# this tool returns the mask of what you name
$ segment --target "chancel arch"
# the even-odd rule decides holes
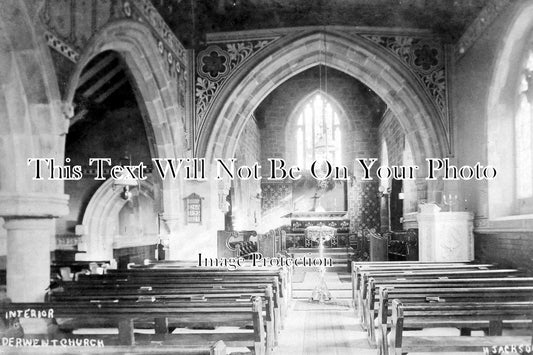
[[[251,113],[268,94],[282,83],[298,73],[318,64],[326,65],[343,72],[359,80],[379,95],[399,120],[412,144],[416,163],[423,168],[426,157],[442,157],[446,155],[446,136],[434,107],[412,75],[398,62],[377,45],[358,36],[349,36],[333,31],[327,31],[325,36],[322,31],[309,31],[304,34],[289,35],[279,40],[262,54],[246,64],[233,76],[224,93],[219,96],[208,119],[209,127],[200,139],[199,155],[205,155],[208,162],[216,158],[233,156],[239,134]],[[434,197],[431,185],[426,196],[419,196],[423,200]]]

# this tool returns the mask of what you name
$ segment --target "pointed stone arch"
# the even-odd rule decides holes
[[[87,251],[82,257],[88,260],[109,260],[113,258],[113,248],[114,236],[116,232],[114,224],[118,222],[118,214],[127,202],[121,197],[122,189],[113,188],[114,179],[107,179],[97,190],[89,202],[86,209],[82,220],[82,224],[85,230],[83,236]],[[154,185],[150,178],[139,182],[138,193],[153,201],[155,200]]]
[[[101,29],[99,33],[92,37],[81,56],[69,83],[66,100],[72,103],[79,79],[82,71],[92,58],[105,51],[113,51],[121,55],[131,75],[131,83],[137,95],[137,100],[145,120],[152,156],[170,158],[181,155],[185,149],[185,129],[180,118],[184,113],[180,112],[177,96],[177,89],[174,85],[152,35],[149,28],[135,21],[126,20],[114,22]]]
[[[157,46],[156,40],[148,27],[138,22],[130,20],[124,20],[111,23],[105,26],[95,35],[91,39],[84,50],[69,83],[66,100],[72,104],[82,70],[93,58],[104,51],[113,51],[119,54],[124,61],[131,76],[130,81],[136,95],[138,105],[142,114],[149,143],[151,156],[155,158],[175,158],[184,156],[186,151],[186,133],[183,120],[185,113],[178,103],[177,85],[174,84]],[[155,183],[162,185],[162,210],[167,221],[177,221],[182,204],[176,202],[181,200],[182,182],[178,180],[167,179],[162,181],[156,179]]]
[[[359,36],[348,35],[331,30],[327,31],[327,51],[324,52],[324,31],[309,30],[281,38],[264,51],[239,68],[226,85],[223,92],[219,94],[207,119],[207,127],[199,138],[199,155],[211,161],[216,158],[227,158],[233,155],[239,135],[247,120],[262,100],[279,85],[299,73],[318,64],[326,65],[352,76],[377,93],[399,120],[414,150],[416,163],[424,170],[426,157],[445,157],[447,146],[445,130],[434,106],[417,80],[399,61],[378,45]],[[428,191],[424,191],[423,201]],[[433,193],[432,186],[428,190]]]

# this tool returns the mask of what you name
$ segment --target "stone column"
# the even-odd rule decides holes
[[[7,231],[7,296],[14,302],[40,302],[44,301],[45,290],[50,284],[50,239],[54,234],[55,227],[53,218],[7,218],[4,227]]]

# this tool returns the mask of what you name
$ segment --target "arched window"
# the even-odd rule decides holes
[[[314,160],[328,160],[331,164],[341,165],[341,129],[340,125],[339,114],[328,100],[319,93],[311,97],[298,114],[296,124],[296,146],[297,164],[302,167],[308,167]]]
[[[516,195],[519,205],[518,207],[519,213],[527,212],[528,213],[533,211],[533,50],[529,50],[527,54],[523,71],[520,78],[519,94],[517,112],[515,119],[515,129],[516,171]]]

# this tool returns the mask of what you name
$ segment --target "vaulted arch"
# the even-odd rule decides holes
[[[415,161],[423,169],[426,157],[445,157],[447,147],[446,134],[435,108],[417,81],[405,67],[378,45],[359,36],[351,36],[333,31],[327,31],[327,45],[324,44],[324,31],[310,30],[281,38],[261,55],[256,56],[243,66],[233,75],[222,94],[218,95],[208,120],[208,127],[200,138],[199,145],[199,154],[204,155],[209,162],[216,158],[227,158],[233,156],[239,135],[247,120],[262,100],[279,85],[293,76],[317,64],[327,65],[351,76],[362,82],[379,95],[399,120],[415,152]]]
[[[119,213],[127,202],[121,197],[122,189],[113,187],[114,179],[109,179],[101,185],[92,197],[88,204],[82,219],[82,224],[85,230],[83,236],[86,247],[87,254],[82,256],[88,260],[105,260],[113,258],[113,246],[114,238],[118,233],[116,226],[118,225]],[[139,187],[136,187],[135,193],[141,194],[153,202],[155,200],[154,185],[150,178],[147,180],[139,181]],[[150,241],[146,239],[145,244],[155,244],[155,240]]]
[[[181,115],[177,99],[177,88],[172,82],[149,28],[137,22],[126,20],[118,22],[114,22],[104,27],[91,40],[85,49],[70,80],[66,101],[72,102],[82,70],[97,55],[105,51],[114,51],[119,53],[123,58],[132,77],[132,85],[135,89],[139,106],[143,112],[152,156],[170,158],[181,155],[185,148],[185,130],[180,119]]]
[[[119,53],[123,59],[131,76],[131,81],[144,121],[152,158],[175,158],[184,156],[186,149],[186,134],[182,119],[185,114],[178,103],[177,87],[173,82],[166,66],[163,58],[160,54],[153,35],[148,27],[138,22],[127,20],[111,22],[101,29],[96,35],[92,37],[81,56],[76,68],[70,80],[66,101],[72,102],[83,69],[94,57],[105,51],[113,51]],[[162,210],[169,219],[176,220],[182,204],[175,201],[181,201],[181,180],[175,180],[168,179],[155,182],[162,185]]]

